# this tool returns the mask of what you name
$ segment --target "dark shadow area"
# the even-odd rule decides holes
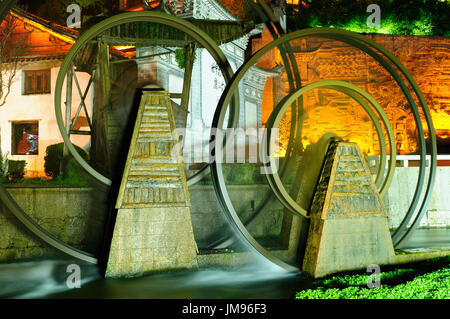
[[[111,185],[108,197],[108,211],[105,226],[103,244],[99,256],[99,269],[103,276],[105,274],[114,228],[117,215],[117,210],[115,206],[121,183],[131,141],[142,94],[142,88],[135,91],[131,110],[124,131],[121,141],[114,167],[111,170],[112,174],[112,185]]]

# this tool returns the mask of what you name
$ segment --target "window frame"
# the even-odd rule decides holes
[[[43,69],[39,70],[23,70],[23,90],[22,95],[32,95],[51,94],[51,69]],[[40,84],[40,88],[38,90],[38,84]],[[38,80],[41,76],[40,81]]]
[[[19,121],[12,120],[14,121],[10,121],[11,125],[11,155],[14,156],[38,156],[40,152],[39,144],[40,144],[39,138],[38,137],[38,142],[37,146],[38,152],[33,154],[18,154],[17,152],[17,148],[19,141],[16,139],[15,128],[16,125],[24,125],[22,124],[36,125],[37,127],[37,135],[39,136],[39,124],[40,120],[17,120]]]

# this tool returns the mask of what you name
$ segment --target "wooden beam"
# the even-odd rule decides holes
[[[170,98],[172,98],[181,99],[182,97],[182,93],[170,93]]]
[[[120,60],[118,60],[110,61],[110,64],[114,64],[127,62],[141,60],[139,59],[144,59],[158,56],[170,54],[174,52],[173,50],[169,50],[165,52],[162,52],[150,55],[142,56],[135,58]]]
[[[87,86],[83,95],[81,95],[81,93],[80,88],[78,91],[80,95],[81,101],[78,107],[77,112],[72,123],[70,128],[71,130],[74,128],[79,116],[81,110],[84,104],[84,108],[90,128],[92,123],[87,112],[87,109],[85,104],[85,100],[91,86],[93,82],[95,75],[95,68],[90,78]],[[76,72],[75,74],[75,79],[76,77]],[[78,87],[79,89],[79,85],[78,83]]]
[[[70,130],[70,134],[77,135],[91,135],[91,131],[86,131],[74,130]]]
[[[101,41],[100,38],[98,45],[97,65],[95,73],[93,92],[94,96],[93,115],[92,113],[91,144],[90,156],[93,166],[99,168],[101,167],[102,173],[108,175],[111,171],[110,161],[106,136],[106,110],[109,106],[110,100],[110,92],[111,86],[109,64],[109,52],[108,45]]]
[[[77,78],[76,74],[74,72],[74,77],[78,92],[81,99],[80,106],[82,106],[85,112],[86,117],[90,128],[92,131],[92,125],[87,108],[85,103],[85,99],[87,95],[89,88],[89,87],[91,84],[91,80],[89,81],[87,89],[86,89],[84,94],[82,93],[80,85]],[[78,117],[80,108],[79,109],[77,112],[77,115],[72,126],[72,128],[73,128]]]
[[[111,85],[110,76],[109,63],[109,46],[101,40],[99,43],[99,52],[98,56],[99,60],[100,77],[100,81],[102,88],[102,92],[103,104],[104,106],[109,105],[109,100]]]
[[[65,125],[66,131],[70,138],[71,124],[71,115],[72,95],[72,91],[73,71],[73,67],[72,65],[67,73],[66,80],[66,114]],[[64,142],[63,153],[63,158],[67,156],[69,153],[68,149],[66,144]],[[65,161],[60,161],[60,174],[62,174],[63,170],[63,162]]]
[[[190,93],[191,82],[193,66],[195,57],[196,46],[195,44],[191,44],[186,47],[185,54],[185,67],[182,93],[180,106],[187,110],[188,110]],[[187,117],[187,112],[186,115]]]

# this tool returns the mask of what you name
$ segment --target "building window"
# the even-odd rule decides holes
[[[37,155],[39,150],[38,146],[39,134],[39,130],[38,121],[28,121],[26,122],[12,122],[12,141],[11,151],[12,155]]]
[[[24,90],[23,94],[46,94],[50,93],[50,70],[41,70],[37,71],[24,71]]]

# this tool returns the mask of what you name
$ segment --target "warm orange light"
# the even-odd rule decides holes
[[[161,1],[159,0],[153,0],[151,1],[147,1],[147,3],[151,6],[149,7],[154,8],[158,7]]]
[[[140,7],[128,8],[124,11],[134,12],[139,11],[143,11],[144,9],[143,5],[142,7],[141,5]]]
[[[128,45],[125,45],[121,46],[112,46],[116,49],[122,51],[126,50],[135,49],[135,46]]]
[[[24,22],[25,23],[30,25],[34,27],[39,30],[46,32],[63,41],[67,43],[71,44],[75,43],[76,39],[54,31],[51,29],[36,22],[31,20],[24,17],[22,17],[16,14],[12,11],[10,11],[10,14],[15,18]]]
[[[441,130],[450,130],[450,114],[446,112],[443,110],[431,110],[431,115],[434,127],[436,131]]]
[[[349,122],[344,119],[336,120],[338,118],[334,108],[331,107],[323,109],[319,117],[320,122],[313,118],[309,119],[307,114],[306,118],[303,123],[302,132],[302,144],[303,148],[313,143],[317,143],[322,135],[330,131],[334,132],[346,140],[357,143],[365,155],[379,155],[378,140],[374,128],[369,128],[368,122],[362,121],[358,123],[352,122],[351,127],[368,127],[366,134],[355,134],[349,126]],[[396,141],[397,151],[400,154],[410,154],[416,152],[418,148],[417,140],[415,131],[416,126],[414,121],[406,121],[406,126],[393,126]],[[441,140],[450,140],[450,114],[443,110],[432,110],[430,111],[437,138]],[[284,118],[280,123],[279,130],[280,135],[278,139],[279,145],[278,156],[285,156],[287,146],[290,133],[290,114],[286,114]],[[425,137],[428,137],[427,123],[424,120]],[[268,103],[263,103],[263,108],[274,108]],[[326,127],[326,122],[333,123],[334,128]],[[307,94],[304,103],[308,104]],[[387,144],[387,150],[389,153],[389,148]]]
[[[330,132],[334,133],[342,138],[346,141],[353,142],[358,144],[363,154],[370,155],[380,155],[380,148],[376,131],[374,126],[361,107],[355,102],[346,97],[341,93],[334,92],[323,89],[320,93],[313,91],[309,92],[304,95],[304,111],[301,131],[303,151],[309,145],[318,142],[323,135]],[[394,125],[393,129],[396,142],[396,148],[398,153],[403,154],[410,154],[416,152],[418,147],[415,132],[415,125],[414,121],[405,121],[404,125]],[[281,157],[285,156],[291,133],[291,114],[289,108],[281,121],[279,127],[278,149],[275,153]],[[314,97],[315,93],[324,96],[328,96],[328,103],[317,107]],[[274,109],[272,103],[263,101],[263,108],[270,110]],[[386,145],[388,154],[390,152],[389,145]],[[437,134],[444,132],[436,130]],[[336,104],[332,101],[337,100]]]

